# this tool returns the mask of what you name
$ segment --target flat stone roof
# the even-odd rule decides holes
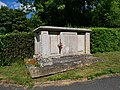
[[[41,26],[33,30],[33,32],[44,31],[74,31],[81,32],[79,31],[86,32],[90,32],[91,30],[90,29],[80,28],[72,28],[66,27],[62,27],[48,26]]]

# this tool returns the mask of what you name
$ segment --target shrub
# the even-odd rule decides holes
[[[92,28],[91,37],[91,44],[90,42],[91,46],[91,53],[102,52],[118,51],[120,51],[120,29],[116,28],[118,29],[114,28]]]
[[[31,33],[27,33],[24,32],[20,33],[13,33],[4,35],[0,35],[0,66],[7,65],[9,65],[17,60],[22,60],[26,57],[30,58],[31,56],[32,58],[33,53],[33,49],[34,45],[33,40],[33,34]]]

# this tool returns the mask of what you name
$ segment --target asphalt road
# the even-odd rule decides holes
[[[79,81],[79,83],[75,83],[70,85],[62,86],[55,86],[43,87],[39,87],[39,86],[34,88],[34,89],[31,90],[120,90],[120,76],[115,76],[117,77],[104,78],[97,80],[85,82],[80,83]],[[6,87],[2,85],[0,85],[0,90],[24,90],[24,89],[20,87],[16,87],[12,86]],[[28,90],[30,90],[29,88]]]

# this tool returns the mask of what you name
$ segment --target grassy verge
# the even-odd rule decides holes
[[[120,74],[120,52],[109,52],[107,53],[100,53],[94,54],[94,56],[99,57],[104,59],[103,61],[99,62],[96,63],[89,66],[85,66],[80,68],[74,69],[76,70],[71,70],[66,72],[53,75],[40,78],[35,79],[31,79],[31,78],[24,64],[25,63],[14,63],[14,64],[10,66],[0,67],[0,81],[4,79],[7,79],[15,81],[15,83],[25,85],[30,86],[34,85],[34,82],[42,82],[49,81],[64,80],[68,79],[75,80],[79,80],[85,78],[89,79],[87,80],[104,75],[119,74]],[[3,78],[1,77],[2,75],[3,77]]]
[[[23,62],[19,62],[21,63],[15,63],[10,66],[8,66],[0,67],[0,71],[1,79],[2,80],[12,81],[12,83],[17,84],[29,86],[32,86],[33,84],[32,80]]]

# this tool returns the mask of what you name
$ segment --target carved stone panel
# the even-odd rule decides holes
[[[80,33],[79,35],[78,33],[78,54],[84,54],[85,52],[85,34],[84,33]]]
[[[60,41],[60,40],[59,36],[57,32],[52,32],[52,34],[51,32],[49,36],[50,44],[50,55],[58,55],[59,54],[59,50],[58,45]]]
[[[63,45],[62,52],[63,55],[72,55],[77,53],[77,47],[78,49],[77,44],[78,44],[77,39],[77,32],[61,32],[61,41]]]

